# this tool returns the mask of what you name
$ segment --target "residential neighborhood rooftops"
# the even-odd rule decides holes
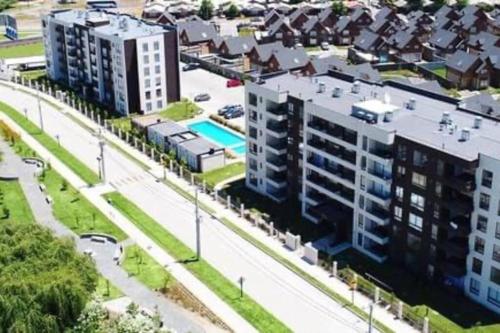
[[[255,45],[254,48],[256,51],[261,61],[266,62],[274,52],[285,48],[280,40],[276,42],[268,43]]]
[[[257,45],[254,36],[237,36],[235,37],[230,37],[226,38],[221,41],[221,47],[224,43],[227,48],[228,54],[232,55],[245,54],[251,51],[252,48]]]
[[[470,110],[498,118],[500,119],[500,102],[494,99],[491,94],[485,93],[474,95],[463,99],[460,104],[461,107]]]
[[[462,73],[470,70],[479,59],[479,55],[466,52],[462,50],[458,50],[452,55],[450,57],[446,62],[446,66],[455,70]]]
[[[440,29],[433,33],[433,34],[429,40],[429,44],[430,43],[437,47],[445,49],[446,48],[455,40],[458,36],[457,34],[451,31]]]
[[[219,35],[218,34],[214,24],[208,22],[196,20],[192,20],[188,21],[180,22],[177,23],[179,34],[180,35],[185,32],[190,42],[208,41]]]
[[[179,141],[179,145],[192,153],[198,155],[204,154],[221,150],[223,150],[223,148],[214,143],[211,142],[201,137],[197,137],[180,142]]]
[[[275,57],[278,63],[281,70],[289,70],[305,66],[308,62],[309,58],[304,48],[298,47],[300,48],[284,48],[277,51],[274,51],[271,57]]]
[[[366,52],[371,51],[371,49],[374,45],[375,44],[382,40],[381,36],[378,34],[374,32],[367,29],[363,29],[365,30],[362,30],[360,35],[355,39],[354,44],[355,47]]]
[[[297,77],[291,74],[283,74],[265,80],[260,86],[277,91],[282,91],[306,101],[305,109],[309,103],[340,113],[347,117],[352,116],[352,106],[360,102],[376,99],[385,104],[396,106],[398,110],[390,121],[386,122],[382,121],[372,125],[366,123],[359,126],[375,126],[388,132],[397,133],[402,136],[407,137],[438,149],[461,157],[468,160],[475,160],[480,153],[500,158],[500,128],[498,122],[484,118],[480,129],[474,129],[473,126],[476,115],[457,110],[457,103],[448,98],[439,98],[431,93],[423,91],[411,86],[405,88],[401,86],[373,84],[358,81],[359,93],[352,92],[353,83],[342,79],[327,75],[319,76],[313,80],[305,77]],[[441,124],[444,111],[448,113],[453,122],[445,126]],[[342,90],[340,97],[332,97],[332,92],[335,87]],[[471,136],[466,140],[462,140],[462,132],[465,128]],[[318,93],[318,83],[325,84],[325,93]],[[412,98],[415,102],[415,108],[411,110],[406,107]]]

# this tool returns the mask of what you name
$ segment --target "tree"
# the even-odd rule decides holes
[[[469,0],[457,0],[456,2],[456,6],[460,9],[461,9],[469,5]]]
[[[212,18],[213,14],[213,3],[210,1],[212,0],[202,0],[198,14],[203,20],[208,20]]]
[[[434,11],[435,9],[436,11],[438,10],[442,7],[446,5],[448,5],[448,0],[434,0],[431,6],[432,7]]]
[[[409,9],[413,10],[422,9],[424,5],[424,0],[406,0],[407,5]]]
[[[342,0],[335,0],[333,1],[332,2],[332,6],[331,6],[333,14],[340,16],[344,15],[347,13],[347,9],[344,4]]]
[[[225,14],[227,18],[234,18],[239,16],[240,15],[240,11],[237,6],[233,3],[231,3]]]

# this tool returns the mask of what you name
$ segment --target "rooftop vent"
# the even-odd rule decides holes
[[[79,10],[78,12],[77,10],[77,18],[82,18],[83,12]]]
[[[326,89],[326,87],[325,83],[321,82],[320,82],[318,86],[318,93],[324,93]]]
[[[392,122],[394,115],[394,113],[392,112],[386,112],[384,116],[384,122]]]
[[[446,111],[444,113],[443,111],[442,117],[440,123],[445,124],[449,124],[451,123],[451,119],[450,112]]]
[[[352,90],[351,88],[352,93],[358,94],[360,91],[360,83],[359,81],[355,81],[352,86]]]
[[[339,87],[335,87],[332,92],[332,97],[340,97],[342,94],[342,89]]]
[[[460,141],[464,142],[469,140],[470,138],[470,129],[468,128],[463,128],[461,132],[461,134]]]
[[[416,102],[415,98],[410,98],[409,103],[408,101],[407,108],[410,110],[415,110],[416,106]]]
[[[480,116],[476,116],[474,119],[474,121],[473,128],[476,129],[480,129],[482,124],[482,117]]]

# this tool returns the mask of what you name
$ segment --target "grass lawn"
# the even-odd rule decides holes
[[[0,48],[0,58],[14,58],[19,57],[38,56],[44,54],[44,47],[42,42],[39,42],[30,44],[14,46],[10,47],[4,47]]]
[[[405,69],[402,69],[400,70],[384,71],[380,73],[381,76],[386,79],[395,78],[414,77],[419,77],[419,74],[409,70]]]
[[[120,290],[101,275],[99,275],[99,277],[97,285],[95,292],[95,294],[99,296],[105,301],[112,300],[123,296],[124,295]]]
[[[232,163],[220,168],[216,169],[197,175],[201,180],[205,180],[208,186],[212,188],[219,183],[225,180],[238,175],[245,173],[245,163],[241,162],[235,162],[237,163]]]
[[[52,203],[53,212],[56,218],[77,234],[88,233],[104,233],[115,237],[120,241],[128,237],[124,233],[75,189],[66,183],[66,190],[63,189],[63,179],[55,170],[51,169],[45,171],[45,176],[41,176],[41,182],[45,184],[47,192],[53,199],[53,205]]]
[[[353,249],[349,249],[335,256],[334,260],[338,261],[340,271],[348,266],[362,276],[367,273],[393,288],[394,294],[403,301],[411,306],[414,311],[424,316],[428,313],[431,326],[434,325],[446,332],[478,332],[487,333],[500,332],[500,318],[482,307],[461,295],[455,295],[441,286],[431,284],[425,281],[419,280],[406,270],[386,264],[378,264]]]
[[[238,35],[243,37],[246,36],[253,36],[255,31],[255,29],[247,27],[243,27],[245,28],[241,28],[238,32]]]
[[[109,119],[108,121],[114,125],[114,127],[119,128],[124,132],[130,132],[132,129],[131,117],[123,117],[121,118],[117,118]]]
[[[175,121],[179,121],[189,119],[193,117],[199,113],[200,107],[193,102],[183,98],[180,102],[177,102],[170,105],[164,110],[159,113],[160,117],[171,120]]]
[[[124,259],[121,265],[129,274],[129,276],[135,276],[138,280],[149,288],[154,290],[157,289],[166,289],[175,281],[167,271],[142,249],[136,245],[131,245],[125,248],[125,254]]]
[[[290,332],[290,329],[248,296],[239,297],[239,289],[234,282],[228,280],[215,269],[203,260],[193,260],[195,257],[195,253],[147,215],[138,207],[118,193],[114,192],[105,195],[105,197],[112,200],[112,204],[134,223],[137,227],[171,255],[184,264],[186,268],[205,284],[222,299],[258,330],[264,332]]]
[[[30,207],[19,183],[17,180],[9,180],[11,181],[0,180],[0,216],[1,220],[25,223],[31,223],[35,221]],[[6,217],[3,210],[6,207],[9,211],[9,218]]]
[[[64,148],[58,145],[57,141],[48,135],[40,131],[40,129],[33,123],[7,104],[0,102],[0,111],[3,112],[14,121],[42,145],[51,152],[69,168],[84,180],[87,184],[95,184],[99,182],[99,179],[96,173],[89,168],[76,158]]]
[[[32,80],[36,80],[46,75],[46,70],[42,69],[38,70],[34,70],[24,71],[20,72],[20,76],[26,78],[24,79]]]
[[[442,68],[438,68],[433,70],[432,72],[437,75],[441,77],[446,78],[446,68],[444,67]]]
[[[310,52],[319,51],[321,50],[320,46],[308,46],[306,47],[305,48],[306,52]]]

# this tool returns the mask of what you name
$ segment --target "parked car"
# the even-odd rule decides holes
[[[182,69],[184,71],[188,71],[196,69],[200,67],[200,64],[196,62],[191,62],[193,63],[189,63],[183,66]]]
[[[226,105],[218,110],[218,115],[222,115],[221,116],[233,109],[238,107],[242,107],[241,105],[237,104],[231,105],[233,104],[230,104]]]
[[[330,47],[328,43],[326,42],[322,42],[320,46],[322,50],[326,50],[325,51],[330,49]]]
[[[224,116],[225,119],[230,119],[237,118],[244,115],[244,111],[243,108],[235,108],[225,113]]]
[[[226,82],[226,87],[228,88],[233,87],[237,87],[242,85],[241,81],[236,79],[231,79]]]
[[[297,49],[298,48],[303,48],[304,47],[302,43],[297,43],[293,46]]]
[[[210,100],[211,96],[207,93],[202,93],[200,94],[199,94],[194,97],[194,101],[197,102],[201,102]]]

